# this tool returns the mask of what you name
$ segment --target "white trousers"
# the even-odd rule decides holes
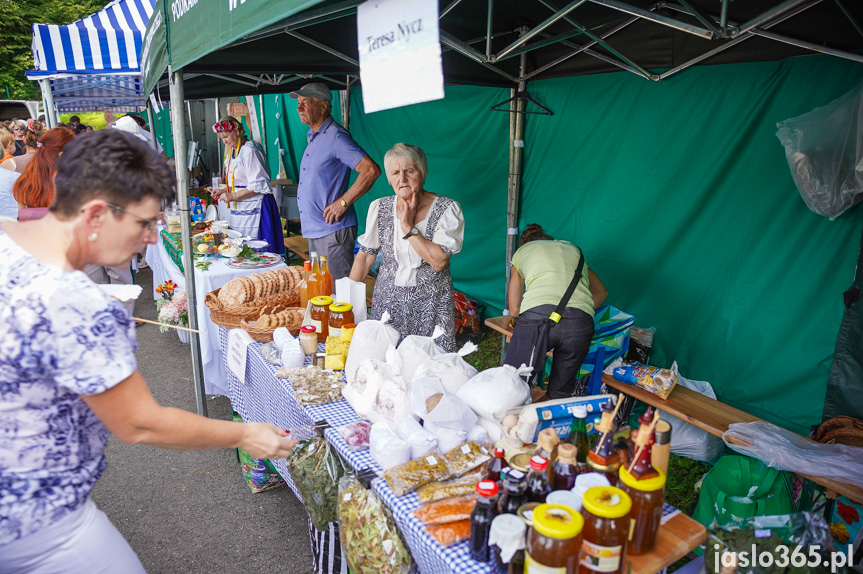
[[[125,539],[100,509],[89,499],[74,512],[54,524],[6,545],[0,545],[0,574],[146,574],[138,557]]]

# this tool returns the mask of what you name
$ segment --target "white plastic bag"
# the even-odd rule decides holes
[[[439,326],[435,326],[431,337],[412,335],[407,336],[398,347],[398,351],[403,363],[402,376],[409,381],[413,380],[415,372],[422,363],[431,356],[439,355],[445,352],[434,340],[442,335],[446,332]]]
[[[414,380],[411,392],[411,409],[414,415],[422,419],[443,427],[458,431],[468,431],[477,423],[477,416],[467,404],[455,395],[446,391],[441,381],[435,378],[422,377]],[[427,411],[428,406],[436,402],[431,412]]]
[[[723,439],[728,446],[739,453],[759,459],[772,468],[804,474],[836,479],[863,488],[863,448],[839,444],[823,444],[812,442],[797,434],[764,421],[756,421],[748,423],[732,423],[723,435]]]
[[[467,441],[467,431],[462,431],[445,428],[429,421],[424,421],[424,429],[430,432],[436,437],[439,452],[445,453],[459,446]]]
[[[281,351],[288,342],[295,340],[295,338],[286,327],[279,327],[274,330],[273,335],[273,342],[280,351]]]
[[[450,393],[456,393],[464,383],[478,374],[477,370],[465,361],[463,357],[477,350],[477,346],[471,342],[467,342],[457,353],[445,353],[428,357],[415,371],[414,378],[427,377],[438,378]]]
[[[355,330],[349,351],[345,367],[345,375],[348,383],[352,382],[360,365],[367,359],[373,358],[382,361],[386,359],[386,351],[390,345],[394,346],[398,344],[399,335],[398,331],[387,323],[390,317],[388,312],[384,312],[380,321],[368,320],[358,324]]]
[[[423,428],[413,416],[408,416],[399,421],[397,430],[400,437],[411,446],[411,459],[423,457],[437,450],[437,440],[434,434]]]
[[[472,427],[468,432],[467,437],[467,441],[471,442],[475,442],[479,444],[485,444],[490,442],[490,438],[489,434],[485,428],[478,424]]]
[[[370,454],[373,460],[379,464],[384,470],[388,469],[411,460],[411,447],[394,431],[384,422],[380,422],[372,425],[369,438],[369,444]]]
[[[368,419],[371,412],[379,390],[384,381],[392,376],[391,369],[384,360],[371,358],[364,361],[359,367],[353,380],[349,380],[342,392],[343,396],[357,413],[360,417]]]
[[[672,426],[670,451],[674,454],[687,457],[696,460],[709,462],[715,460],[724,450],[722,439],[678,418],[663,412],[661,418],[666,421]],[[676,360],[672,365],[671,370],[678,376],[678,384],[695,391],[712,399],[716,399],[716,395],[710,383],[705,381],[697,381],[686,379],[680,373]]]
[[[305,360],[305,355],[302,349],[299,338],[290,337],[290,333],[288,333],[290,339],[283,341],[283,345],[281,349],[280,357],[283,367],[303,367]]]
[[[410,394],[411,386],[408,380],[401,376],[402,365],[400,357],[394,347],[390,346],[386,353],[387,363],[391,375],[384,379],[381,383],[369,414],[369,418],[372,422],[387,421],[394,429],[402,418],[409,416],[411,412],[410,401]]]
[[[491,368],[481,372],[463,385],[456,394],[475,411],[478,416],[499,421],[504,416],[507,409],[513,408],[527,403],[530,398],[530,388],[520,376],[527,375],[533,370],[529,367],[523,366],[517,369],[507,364],[501,367]]]

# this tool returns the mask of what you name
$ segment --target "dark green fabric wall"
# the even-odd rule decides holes
[[[555,112],[554,117],[528,116],[521,223],[542,223],[553,236],[568,239],[583,246],[591,266],[607,284],[611,303],[636,315],[636,325],[658,327],[652,362],[665,367],[676,359],[685,377],[710,381],[722,401],[797,431],[821,422],[827,380],[843,310],[842,295],[854,276],[862,211],[854,209],[833,222],[806,209],[791,178],[783,149],[775,136],[776,123],[824,105],[856,86],[863,75],[863,66],[829,57],[806,57],[766,63],[696,67],[654,84],[626,72],[531,83],[531,95]]]

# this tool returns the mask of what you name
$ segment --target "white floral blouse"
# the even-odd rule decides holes
[[[15,243],[0,228],[0,556],[3,545],[33,533],[63,518],[84,502],[93,486],[106,467],[104,452],[109,432],[80,396],[102,393],[127,378],[136,370],[134,322],[122,304],[108,297],[80,271],[65,272],[58,267],[40,262]]]

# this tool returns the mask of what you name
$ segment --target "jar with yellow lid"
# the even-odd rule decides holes
[[[655,469],[660,475],[649,479],[638,480],[623,467],[619,471],[619,478],[617,486],[632,498],[632,508],[630,514],[630,530],[628,540],[627,553],[634,555],[639,555],[650,551],[653,546],[661,521],[665,499],[664,492],[666,481],[666,475],[662,470]]]
[[[583,573],[598,572],[618,574],[624,572],[624,559],[629,530],[629,515],[632,508],[632,500],[628,494],[619,488],[601,486],[588,489],[583,497],[583,511],[584,525],[579,563]]]
[[[354,323],[354,316],[351,303],[334,303],[329,306],[329,335],[342,337],[342,326]]]
[[[553,504],[541,504],[533,510],[532,525],[528,531],[525,561],[525,574],[572,574],[577,572],[579,552],[582,544],[582,534],[584,519],[580,513],[566,506]]]
[[[329,334],[328,328],[329,322],[329,308],[333,303],[333,298],[329,296],[317,296],[310,299],[311,307],[310,314],[311,322],[310,324],[316,328],[317,336],[319,342],[325,342]]]

